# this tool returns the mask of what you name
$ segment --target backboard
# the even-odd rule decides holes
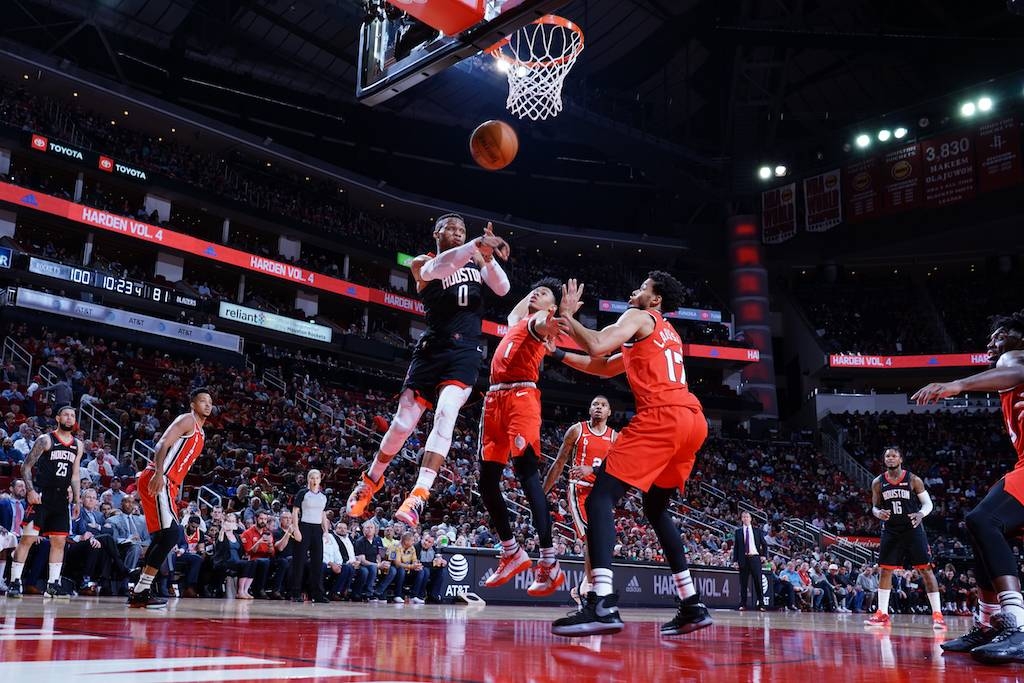
[[[370,9],[360,31],[360,46],[356,95],[358,99],[369,106],[374,106],[387,100],[466,58],[481,52],[521,27],[568,4],[568,0],[487,0],[484,21],[457,35],[448,36],[409,17],[385,0],[370,0]]]

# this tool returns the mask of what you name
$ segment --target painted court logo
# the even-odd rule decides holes
[[[455,554],[449,559],[448,566],[448,572],[450,577],[453,581],[460,582],[466,577],[469,571],[469,567],[467,559],[462,554]]]
[[[636,576],[634,575],[627,584],[625,590],[628,593],[638,593],[642,592],[640,584]]]

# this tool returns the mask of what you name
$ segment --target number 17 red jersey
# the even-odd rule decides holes
[[[650,335],[638,341],[623,343],[622,350],[627,379],[635,398],[637,410],[661,406],[685,406],[701,411],[699,400],[689,391],[686,381],[682,343],[674,328],[657,311],[646,310],[655,322],[654,329]]]

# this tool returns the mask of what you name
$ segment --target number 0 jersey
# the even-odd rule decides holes
[[[49,433],[50,439],[50,446],[40,457],[36,464],[36,487],[40,489],[65,489],[71,484],[73,467],[78,455],[78,441],[73,436],[68,443],[62,441],[56,430]]]
[[[430,280],[420,292],[420,298],[424,306],[427,330],[423,338],[437,341],[458,340],[479,341],[482,335],[482,325],[484,302],[482,281],[480,271],[472,260],[444,279]]]
[[[901,478],[895,481],[889,479],[888,473],[883,473],[880,478],[881,490],[881,509],[888,511],[891,515],[888,521],[883,522],[883,529],[906,529],[912,526],[908,514],[920,511],[920,503],[911,486],[913,475],[905,469]]]
[[[622,352],[628,381],[635,398],[637,410],[662,406],[681,406],[701,410],[700,401],[689,391],[686,381],[682,343],[674,328],[657,311],[646,310],[656,323],[652,333],[643,339],[622,344]]]

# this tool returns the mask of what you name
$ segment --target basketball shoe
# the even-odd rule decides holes
[[[989,626],[985,626],[975,620],[970,631],[956,638],[944,642],[940,644],[940,648],[947,652],[964,653],[969,652],[976,647],[989,643],[997,636],[999,632],[996,628]]]
[[[404,501],[395,515],[395,519],[402,522],[410,527],[418,527],[419,524],[420,514],[430,493],[425,489],[419,487],[414,489]]]
[[[873,627],[891,627],[891,620],[889,615],[876,610],[876,612],[868,619],[864,620],[865,625]]]
[[[138,592],[132,591],[128,598],[127,605],[132,608],[160,609],[165,608],[167,604],[167,600],[154,595],[150,589],[147,588]]]
[[[993,629],[997,631],[996,635],[988,643],[977,646],[970,651],[973,659],[988,664],[1017,663],[1024,662],[1024,626],[1019,626],[1012,615],[1005,613],[1001,613],[992,617]]]
[[[496,569],[485,581],[484,586],[487,588],[493,588],[502,585],[510,580],[516,575],[531,568],[532,562],[527,553],[521,547],[514,553],[507,556],[502,556]]]
[[[946,624],[943,615],[939,612],[933,612],[932,616],[933,620],[932,628],[937,631],[946,630]]]
[[[572,637],[595,635],[608,635],[620,632],[624,627],[617,605],[619,596],[615,593],[599,597],[593,591],[588,593],[582,609],[567,616],[554,621],[552,625],[552,633],[556,635]]]
[[[685,600],[679,601],[678,609],[675,617],[670,621],[664,624],[660,628],[661,635],[681,635],[693,632],[707,627],[713,624],[710,614],[706,607],[699,599],[698,595],[693,595]]]
[[[22,598],[23,592],[22,583],[20,579],[14,579],[8,587],[7,597],[13,599],[18,599]]]
[[[347,514],[353,517],[359,518],[365,515],[368,506],[372,499],[374,494],[382,488],[384,481],[383,475],[378,482],[374,483],[364,472],[349,497],[347,502],[346,509]]]
[[[61,599],[66,600],[70,599],[70,595],[64,589],[60,581],[47,583],[44,593],[44,597],[55,599]]]
[[[565,574],[560,570],[560,566],[557,560],[548,566],[539,562],[534,580],[527,590],[528,595],[535,597],[542,597],[550,595],[561,586],[565,583]]]

